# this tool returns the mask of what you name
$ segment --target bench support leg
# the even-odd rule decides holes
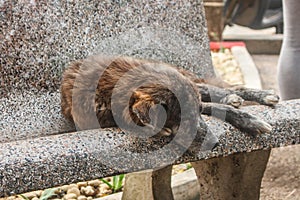
[[[154,171],[150,170],[128,174],[126,176],[125,180],[125,184],[123,193],[122,200],[139,200],[143,199],[152,200],[173,200],[173,196],[171,188],[171,178],[172,166],[168,166]]]
[[[263,176],[268,160],[270,154],[270,150],[261,150],[248,153],[240,153],[224,157],[215,158],[207,160],[204,160],[192,163],[192,165],[195,169],[200,186],[200,195],[201,199],[228,200],[258,200],[260,195],[260,189],[261,183]]]

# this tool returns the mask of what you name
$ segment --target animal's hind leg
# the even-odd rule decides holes
[[[253,101],[263,105],[273,106],[278,103],[279,99],[279,97],[271,90],[263,90],[240,87],[223,88],[209,84],[201,83],[196,85],[198,86],[198,87],[202,97],[202,101],[207,102],[223,103],[226,104],[231,105],[235,107],[239,107],[243,102],[243,100],[249,101]]]
[[[269,124],[263,121],[252,115],[238,109],[226,105],[214,103],[207,103],[203,102],[202,105],[202,114],[204,114],[218,118],[224,121],[228,122],[233,125],[239,129],[248,133],[254,135],[262,133],[267,133],[271,132],[272,128]]]

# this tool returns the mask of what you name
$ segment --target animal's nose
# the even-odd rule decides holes
[[[218,141],[213,147],[211,150],[213,151],[215,149],[219,146],[220,146],[220,143]]]

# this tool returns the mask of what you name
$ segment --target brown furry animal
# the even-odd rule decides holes
[[[233,107],[239,107],[243,102],[243,100],[252,101],[271,106],[277,103],[280,98],[269,91],[240,88],[223,88],[225,85],[219,81],[213,80],[206,80],[200,79],[190,72],[180,68],[156,61],[142,60],[126,57],[105,58],[101,56],[92,56],[91,58],[74,62],[64,71],[61,87],[61,102],[62,112],[65,117],[73,121],[79,130],[121,126],[130,129],[140,127],[146,127],[155,132],[164,135],[170,135],[176,133],[183,120],[195,122],[193,118],[197,115],[201,119],[200,113],[210,115],[224,111],[225,115],[216,116],[225,121],[229,122],[238,128],[252,134],[263,133],[267,133],[271,131],[271,126],[267,123],[249,114],[239,110]]]

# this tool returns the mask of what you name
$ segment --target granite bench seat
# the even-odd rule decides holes
[[[39,96],[27,94],[1,99],[0,132],[0,196],[4,196],[66,184],[124,173],[156,168],[165,166],[168,155],[160,155],[156,157],[143,157],[139,152],[150,147],[154,143],[137,144],[135,147],[137,152],[132,152],[127,144],[130,139],[129,135],[117,129],[94,130],[75,132],[73,125],[62,117],[60,110],[59,93],[47,93]],[[300,100],[295,100],[279,103],[275,109],[264,106],[252,106],[242,108],[268,122],[274,127],[271,134],[264,134],[254,137],[240,132],[235,128],[212,117],[204,117],[211,130],[219,136],[220,146],[212,152],[208,151],[204,152],[199,150],[193,154],[184,154],[172,164],[196,161],[217,157],[222,157],[241,152],[249,152],[300,143]]]

